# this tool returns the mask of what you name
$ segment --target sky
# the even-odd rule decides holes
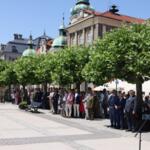
[[[33,36],[35,38],[42,35],[45,29],[47,35],[55,39],[58,35],[58,29],[59,27],[62,23],[62,17],[64,12],[66,26],[68,25],[69,21],[70,14],[70,10],[75,4],[77,0],[0,0],[0,43],[7,43],[8,41],[13,39],[13,34],[16,33],[23,34],[23,37],[28,37],[31,33]],[[123,14],[131,16],[145,19],[150,18],[150,0],[90,0],[91,6],[95,8],[96,11],[103,12],[107,10],[112,4],[116,4],[117,5],[119,9],[121,14]]]

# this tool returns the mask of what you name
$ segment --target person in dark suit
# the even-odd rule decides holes
[[[126,100],[125,111],[127,119],[127,124],[128,128],[127,131],[134,131],[135,129],[135,123],[134,118],[136,110],[136,98],[135,93],[132,89],[130,92],[129,90],[129,98]]]
[[[120,124],[119,125],[120,129],[124,129],[125,124],[124,126],[125,122],[124,124],[124,112],[126,101],[125,97],[123,93],[121,93],[119,94],[119,98],[120,102],[119,100],[118,113],[118,119]]]
[[[59,96],[58,89],[55,90],[52,100],[53,100],[54,113],[52,114],[57,114],[58,112],[58,104]]]
[[[119,121],[117,116],[118,110],[117,109],[119,105],[119,97],[117,96],[117,92],[118,91],[114,90],[111,92],[111,96],[110,96],[108,101],[109,109],[109,114],[111,126],[112,127],[116,128],[119,127]]]
[[[107,112],[108,106],[108,94],[105,88],[102,93],[103,95],[102,107],[104,112],[104,118],[108,118],[108,110]]]

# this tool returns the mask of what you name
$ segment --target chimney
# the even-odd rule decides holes
[[[23,38],[22,34],[20,34],[17,36],[19,37],[17,38],[22,40],[23,39],[22,36]]]
[[[18,34],[14,34],[14,40],[17,40],[18,38]]]
[[[16,34],[15,32],[14,36],[14,40],[22,40],[23,39],[22,36],[23,38],[22,34]]]

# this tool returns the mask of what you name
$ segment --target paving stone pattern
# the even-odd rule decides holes
[[[135,136],[131,133],[126,133],[125,131],[115,130],[105,127],[110,122],[107,120],[99,120],[89,121],[82,119],[70,119],[64,118],[58,115],[54,115],[50,114],[48,110],[39,110],[43,113],[33,113],[19,110],[16,105],[6,104],[0,104],[0,121],[1,119],[0,126],[0,150],[22,150],[29,149],[36,150],[44,148],[44,150],[54,147],[53,149],[70,150],[93,150],[98,149],[103,146],[107,150],[111,149],[117,145],[125,144],[125,147],[131,144],[130,148],[133,150],[138,148],[138,139],[133,137]],[[150,149],[150,133],[145,133],[143,137],[144,141],[144,146]],[[124,141],[128,141],[132,141],[128,143],[124,143]],[[136,146],[131,143],[137,143]],[[143,149],[146,150],[148,149]]]

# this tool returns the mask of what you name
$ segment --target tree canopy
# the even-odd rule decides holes
[[[44,82],[51,83],[52,81],[52,73],[54,69],[53,53],[50,53],[46,55],[41,55],[37,56],[37,64],[35,70],[35,76],[37,79],[39,83],[46,83]]]
[[[3,84],[6,85],[17,84],[18,82],[16,72],[14,71],[15,63],[13,62],[5,62],[5,68],[1,73],[1,79],[3,80]]]
[[[135,83],[137,87],[137,95],[138,101],[141,101],[142,97],[142,83],[147,79],[146,77],[150,76],[150,25],[146,23],[144,24],[134,24],[127,26],[123,26],[120,28],[113,30],[105,35],[103,39],[99,39],[92,47],[93,51],[89,62],[85,67],[83,71],[83,75],[84,74],[86,79],[96,83],[102,84],[116,78],[122,79],[132,83]]]
[[[33,57],[23,57],[17,60],[13,63],[8,63],[4,61],[1,61],[0,66],[0,82],[8,84],[17,83],[24,85],[31,84],[35,84],[50,83],[54,82],[60,85],[66,85],[74,83],[81,83],[84,81],[92,82],[96,84],[103,84],[117,78],[133,83],[137,84],[137,93],[141,100],[142,83],[147,80],[150,75],[150,25],[148,21],[147,23],[143,24],[133,24],[126,26],[125,25],[119,28],[105,34],[103,38],[99,39],[92,45],[88,47],[79,46],[77,47],[68,47],[59,50],[55,52],[50,53],[46,55],[42,55]]]
[[[80,83],[84,81],[85,81],[82,74],[82,70],[87,62],[88,62],[89,58],[89,48],[87,47],[69,47],[71,48],[66,48],[61,50],[57,52],[56,51],[55,58],[56,63],[55,61],[56,66],[54,72],[54,80],[58,83],[62,85],[65,84]]]
[[[0,60],[0,85],[3,85],[5,82],[4,75],[3,77],[3,72],[6,68],[6,66],[7,62],[2,60]]]
[[[149,60],[150,54],[150,26],[146,24],[135,24],[128,26],[124,26],[118,29],[112,31],[106,34],[103,39],[98,40],[94,45],[93,48],[92,46],[93,51],[91,55],[91,61],[86,66],[84,70],[84,74],[86,75],[87,80],[95,81],[99,83],[107,82],[108,81],[114,78],[117,78],[126,80],[129,82],[136,83],[137,79],[137,78],[141,77],[144,81],[146,76],[150,76],[150,58]]]
[[[33,57],[29,56],[31,57],[23,57],[15,61],[15,63],[14,70],[17,76],[17,78],[18,82],[22,85],[33,84],[39,83],[38,82],[35,72],[36,69],[38,64],[37,57]]]

